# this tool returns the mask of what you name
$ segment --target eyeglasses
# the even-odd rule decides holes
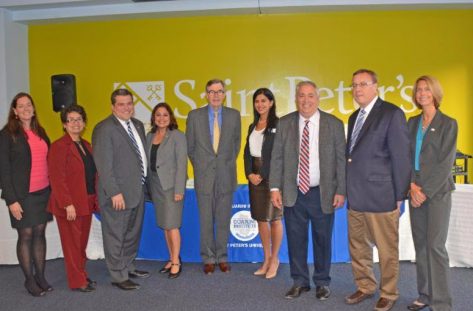
[[[68,122],[66,123],[79,123],[83,122],[83,119],[81,118],[73,118],[65,120]]]
[[[207,91],[207,94],[210,95],[222,95],[226,92],[224,90],[220,90],[214,91],[215,90],[213,90]]]
[[[350,86],[353,90],[354,89],[358,87],[362,88],[363,89],[367,87],[368,86],[375,84],[374,82],[362,82],[358,83],[354,83]]]

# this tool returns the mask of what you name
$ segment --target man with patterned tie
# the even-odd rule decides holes
[[[354,293],[345,298],[346,304],[356,304],[372,296],[377,288],[376,280],[373,271],[373,245],[377,246],[379,254],[381,279],[380,283],[380,297],[373,310],[386,311],[391,309],[399,295],[397,285],[399,272],[398,251],[398,231],[401,202],[406,199],[410,181],[411,168],[410,163],[408,130],[404,114],[400,108],[379,98],[377,94],[377,76],[372,70],[360,69],[353,74],[352,87],[353,97],[360,107],[350,116],[348,126],[347,161],[347,188],[349,243],[353,274],[357,289]]]
[[[212,274],[217,263],[222,272],[230,272],[227,255],[227,245],[229,233],[233,195],[237,186],[236,159],[240,149],[241,139],[241,123],[239,111],[223,106],[225,95],[225,83],[217,78],[206,82],[206,97],[208,105],[194,110],[189,113],[187,120],[186,135],[188,147],[188,155],[194,170],[194,183],[200,215],[200,252],[204,265],[203,269],[205,274]]]
[[[343,206],[345,194],[345,140],[344,127],[342,121],[331,115],[319,110],[319,94],[316,84],[310,81],[301,81],[296,88],[296,100],[298,111],[290,113],[280,119],[273,147],[269,181],[271,192],[271,201],[276,208],[284,208],[284,215],[289,253],[290,269],[293,285],[284,297],[288,299],[298,298],[302,292],[310,291],[310,280],[307,262],[308,244],[308,224],[311,223],[314,260],[314,273],[312,278],[316,288],[316,299],[325,300],[329,298],[330,294],[331,241],[334,218],[334,209]]]
[[[139,289],[139,285],[129,278],[144,278],[149,276],[148,272],[135,269],[134,262],[138,251],[144,212],[144,192],[147,162],[144,146],[145,139],[144,126],[140,121],[132,117],[134,113],[133,95],[127,89],[117,89],[111,94],[112,114],[95,126],[92,137],[94,159],[99,176],[97,190],[101,214],[102,231],[106,264],[112,279],[112,285],[124,290]]]

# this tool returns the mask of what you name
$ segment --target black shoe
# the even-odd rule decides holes
[[[46,293],[36,282],[33,278],[30,278],[25,281],[24,285],[26,289],[32,296],[36,297],[40,297],[45,295]]]
[[[42,277],[42,278],[37,275],[35,275],[34,278],[37,284],[45,291],[49,292],[53,290],[53,287],[46,281],[44,277]]]
[[[129,277],[134,278],[146,278],[150,276],[150,273],[146,271],[136,270],[136,269],[133,271],[128,273]]]
[[[168,273],[169,273],[169,272],[171,268],[171,266],[167,267],[166,267],[170,262],[172,265],[171,261],[168,261],[159,271],[159,273],[163,274]]]
[[[94,288],[89,282],[85,287],[75,288],[74,287],[73,291],[83,292],[81,293],[86,293],[91,292],[95,290],[95,286]]]
[[[316,286],[316,298],[322,301],[328,299],[331,293],[331,291],[329,287],[327,286]]]
[[[132,290],[139,289],[140,287],[140,285],[130,280],[125,280],[127,281],[119,282],[112,282],[111,284],[123,290]]]
[[[179,266],[179,269],[177,273],[172,273],[170,268],[168,278],[170,279],[174,279],[178,277],[179,277],[180,273],[181,275],[182,269],[182,263],[178,263],[180,264],[171,264],[171,266]]]
[[[97,283],[96,281],[89,278],[86,278],[87,281],[89,286],[96,287]]]
[[[301,293],[310,291],[310,286],[294,286],[285,294],[285,298],[287,299],[291,299],[298,298],[301,294]]]
[[[408,308],[406,309],[413,311],[418,311],[423,309],[429,306],[427,305],[429,304],[420,304],[412,303],[406,307]]]

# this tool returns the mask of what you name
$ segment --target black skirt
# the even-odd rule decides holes
[[[15,219],[11,213],[9,213],[10,217],[11,223],[12,228],[18,229],[23,228],[29,228],[41,224],[45,223],[52,220],[52,215],[47,211],[47,207],[49,199],[50,193],[50,188],[48,187],[43,189],[29,194],[23,199],[19,202],[23,211],[22,218],[23,219],[19,220]]]

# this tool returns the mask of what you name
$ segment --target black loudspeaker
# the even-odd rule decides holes
[[[71,74],[60,74],[51,76],[52,97],[53,103],[53,111],[58,112],[65,108],[75,104],[77,104],[76,89],[75,76]]]

